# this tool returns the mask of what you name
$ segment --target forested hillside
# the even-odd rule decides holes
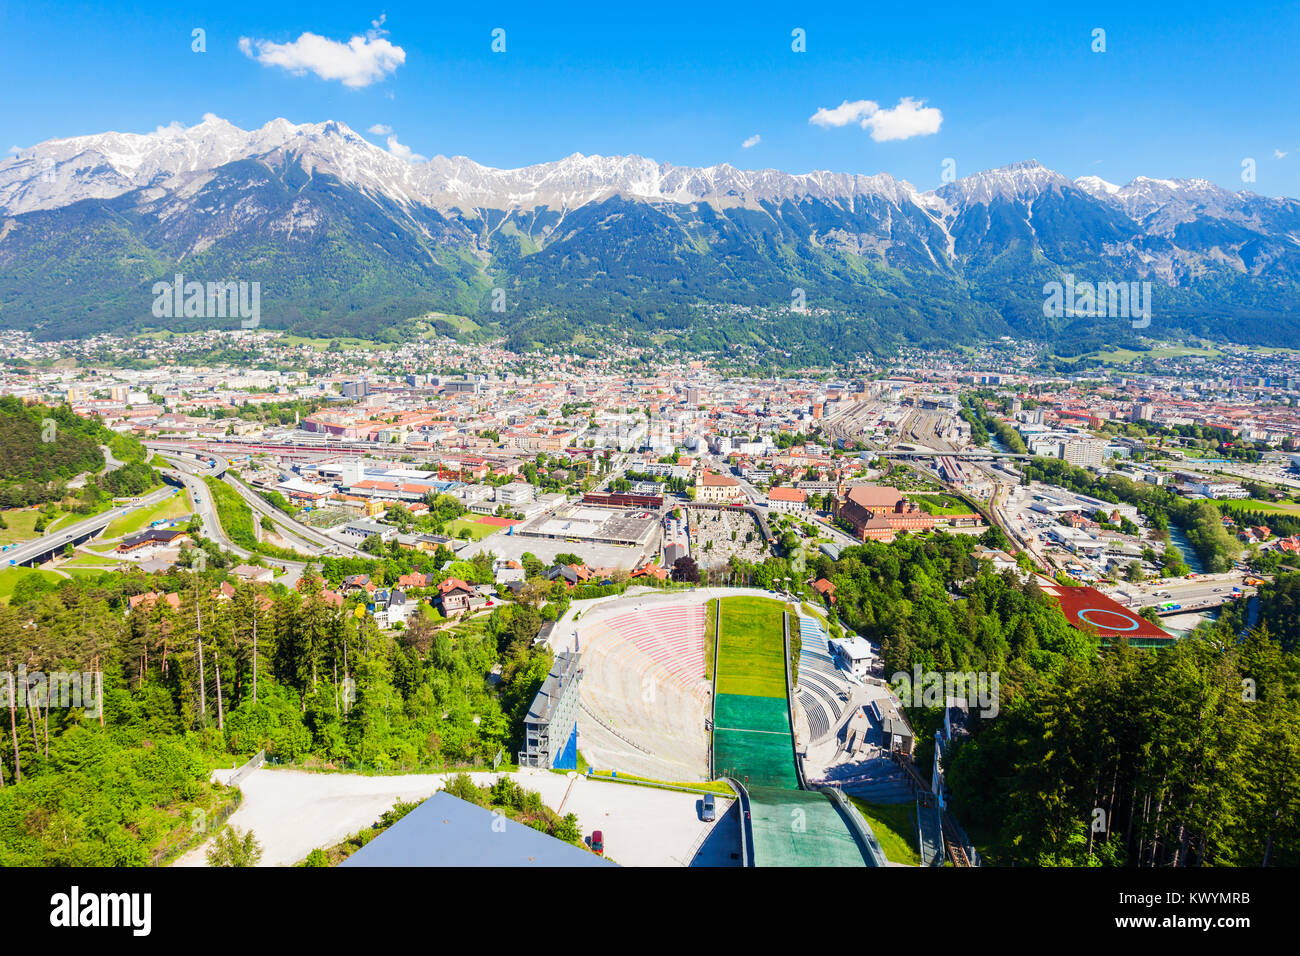
[[[1170,648],[1154,651],[1107,645],[1069,627],[1050,598],[1009,574],[978,573],[969,556],[975,542],[968,537],[937,535],[844,549],[838,562],[819,557],[815,570],[836,584],[837,610],[845,622],[881,645],[886,675],[918,665],[924,670],[998,672],[1000,700],[996,717],[970,716],[970,736],[958,740],[945,762],[955,812],[992,863],[1020,865],[1300,865],[1300,660],[1296,604],[1300,575],[1288,575],[1261,590],[1261,626],[1243,640],[1247,612],[1238,606]],[[941,710],[916,708],[908,711],[918,734],[918,765],[928,773]],[[1093,830],[1097,809],[1104,813],[1105,829]]]
[[[523,606],[500,608],[486,620],[439,631],[439,622],[419,618],[405,631],[381,633],[370,619],[320,600],[320,578],[307,578],[300,592],[240,584],[232,600],[219,597],[220,572],[153,576],[110,574],[18,589],[9,608],[0,604],[0,660],[10,672],[104,671],[103,721],[81,709],[17,697],[6,716],[0,756],[0,864],[135,865],[158,861],[190,837],[191,807],[215,810],[227,798],[206,783],[208,771],[264,749],[274,759],[363,768],[369,771],[481,765],[502,750],[512,758],[521,716],[551,665],[548,651],[531,647],[546,610]],[[130,596],[152,591],[178,595],[175,610],[164,600],[144,600],[128,611]],[[499,664],[500,681],[490,685],[488,675]]]
[[[66,482],[82,473],[96,474],[104,469],[106,462],[100,446],[108,446],[115,456],[128,464],[103,476],[83,490],[81,497],[88,506],[98,500],[100,491],[113,495],[132,495],[140,493],[157,482],[151,468],[144,464],[146,454],[143,446],[133,437],[112,432],[96,420],[79,417],[67,406],[52,408],[38,404],[26,405],[17,396],[0,396],[0,508],[18,507],[60,500],[66,495]]]

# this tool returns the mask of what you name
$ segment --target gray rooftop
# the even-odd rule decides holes
[[[553,665],[544,682],[531,704],[526,720],[529,723],[544,723],[548,721],[566,686],[577,679],[579,654],[565,651],[556,654]]]
[[[342,867],[489,866],[495,867],[552,866],[614,866],[610,861],[524,825],[496,815],[489,810],[439,791],[342,863]]]

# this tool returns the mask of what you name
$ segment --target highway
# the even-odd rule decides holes
[[[213,452],[206,452],[207,456],[216,459],[216,466],[208,467],[185,456],[198,454],[192,449],[179,449],[172,445],[163,443],[146,442],[146,446],[172,461],[201,476],[221,476],[226,483],[236,490],[255,513],[268,517],[285,531],[286,537],[297,538],[307,551],[315,550],[327,555],[369,558],[372,556],[342,543],[322,532],[298,521],[269,503],[260,495],[230,473],[230,461]]]
[[[34,566],[63,551],[68,544],[76,544],[88,540],[101,532],[114,520],[141,508],[151,507],[171,496],[175,490],[169,486],[150,493],[133,503],[116,507],[40,537],[11,547],[0,555],[6,566]]]
[[[1163,614],[1184,614],[1216,608],[1234,599],[1233,586],[1242,586],[1242,595],[1249,596],[1256,592],[1256,588],[1240,585],[1243,575],[1239,573],[1226,574],[1201,576],[1192,580],[1157,580],[1140,584],[1122,584],[1110,595],[1121,603],[1134,608],[1172,604],[1181,605],[1178,611],[1160,612]]]
[[[177,469],[173,471],[164,470],[185,483],[195,504],[196,512],[202,520],[202,532],[204,536],[214,541],[224,550],[229,551],[245,561],[257,557],[266,565],[285,569],[286,573],[277,580],[289,587],[294,588],[309,563],[256,555],[236,545],[227,538],[217,516],[210,491],[202,479],[206,472],[213,470],[197,461],[191,462],[185,459],[175,458]]]

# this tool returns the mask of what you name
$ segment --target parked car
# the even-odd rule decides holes
[[[603,839],[603,833],[600,829],[592,832],[590,839],[590,847],[592,851],[598,855],[603,855],[604,846]]]
[[[714,793],[705,794],[701,802],[701,820],[704,822],[713,822],[716,818],[716,801]]]

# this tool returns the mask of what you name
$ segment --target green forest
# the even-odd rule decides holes
[[[112,496],[137,496],[157,484],[157,476],[145,462],[148,453],[136,438],[111,431],[95,420],[78,417],[68,405],[53,408],[37,404],[27,405],[15,396],[0,396],[0,508],[24,507],[59,501],[69,497],[67,482],[83,473],[99,475],[107,463],[100,446],[106,446],[125,465],[89,481],[76,495],[75,510],[89,512],[102,500]]]
[[[1068,627],[1049,596],[1007,572],[999,576],[969,560],[975,541],[963,536],[934,535],[845,549],[837,562],[819,557],[816,571],[836,584],[837,609],[844,621],[881,645],[886,675],[915,666],[941,671],[994,671],[1000,675],[1000,709],[991,719],[972,711],[969,737],[959,737],[944,761],[954,812],[992,864],[1041,866],[1300,865],[1300,575],[1285,575],[1261,589],[1261,621],[1246,637],[1245,607],[1236,605],[1171,648],[1152,651],[1108,644]],[[928,774],[940,709],[909,709],[918,740],[918,765]]]
[[[505,606],[482,620],[439,630],[439,622],[421,616],[397,633],[380,632],[370,617],[355,617],[352,604],[336,609],[319,598],[321,578],[304,577],[300,591],[238,583],[232,600],[220,596],[221,571],[163,576],[108,574],[44,585],[35,575],[0,611],[0,658],[10,674],[103,671],[102,717],[93,708],[64,706],[36,687],[7,692],[0,762],[0,865],[142,865],[167,861],[186,846],[193,809],[217,812],[232,797],[207,782],[209,771],[265,750],[271,759],[376,772],[482,766],[502,751],[511,760],[522,715],[552,663],[547,649],[532,647],[544,612],[527,604]],[[159,599],[129,609],[129,597],[152,591],[178,595],[179,608]]]

